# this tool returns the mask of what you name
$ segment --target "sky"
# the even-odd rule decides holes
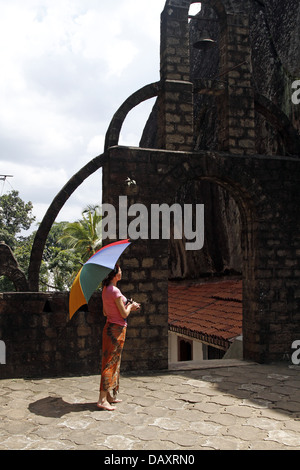
[[[165,0],[115,0],[111,3],[105,0],[0,0],[0,58],[1,62],[0,85],[0,175],[14,175],[4,181],[0,178],[0,196],[14,189],[25,202],[32,201],[36,222],[40,222],[53,199],[70,177],[96,156],[103,153],[105,135],[112,117],[122,103],[134,92],[145,85],[159,80],[160,15],[165,5]],[[101,169],[82,184],[70,198],[58,216],[57,221],[73,221],[80,218],[82,210],[89,204],[101,204]],[[150,100],[130,113],[122,129],[120,144],[138,146],[142,131],[155,100]]]

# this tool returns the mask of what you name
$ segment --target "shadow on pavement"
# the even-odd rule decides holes
[[[73,412],[94,411],[99,410],[96,405],[96,402],[90,403],[70,403],[66,402],[60,397],[49,397],[51,396],[41,399],[29,404],[28,408],[31,413],[45,417],[60,418],[65,415]]]

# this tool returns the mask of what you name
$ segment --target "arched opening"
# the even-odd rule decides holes
[[[253,239],[253,219],[251,205],[246,196],[228,181],[208,177],[188,181],[177,190],[175,200],[183,206],[191,203],[195,209],[196,204],[204,204],[204,244],[202,250],[186,251],[184,245],[186,240],[176,240],[171,238],[169,245],[168,321],[169,325],[169,364],[182,361],[183,353],[177,345],[183,338],[191,343],[192,356],[184,360],[197,362],[212,359],[243,359],[243,337],[245,312],[243,292],[248,290],[248,286],[251,279],[251,259],[253,259],[252,243]]]
[[[160,87],[160,83],[156,82],[148,85],[140,89],[128,98],[120,107],[116,112],[112,119],[106,134],[105,143],[105,152],[109,147],[118,145],[121,131],[125,120],[129,113],[136,107],[142,103],[152,98],[157,96]]]
[[[194,16],[200,13],[202,5],[201,6],[201,2],[195,2],[191,3],[188,14],[189,15],[189,19]]]
[[[125,119],[121,129],[119,141],[119,145],[124,146],[128,146],[139,147],[143,132],[147,121],[150,115],[151,115],[152,109],[156,101],[156,97],[154,97],[142,102],[132,109],[130,111]]]

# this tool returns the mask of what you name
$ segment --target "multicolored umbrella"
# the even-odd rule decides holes
[[[82,267],[76,277],[71,288],[69,300],[69,314],[71,319],[75,312],[83,305],[88,303],[92,295],[102,281],[114,268],[116,263],[123,252],[130,244],[129,240],[122,240],[110,244],[102,248],[91,257]]]

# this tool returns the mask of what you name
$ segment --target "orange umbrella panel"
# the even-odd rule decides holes
[[[101,281],[108,275],[112,268],[103,267],[98,265],[91,264],[83,266],[77,275],[72,287],[70,294],[69,305],[70,319],[78,309],[83,305],[88,303],[93,293],[99,286]]]

